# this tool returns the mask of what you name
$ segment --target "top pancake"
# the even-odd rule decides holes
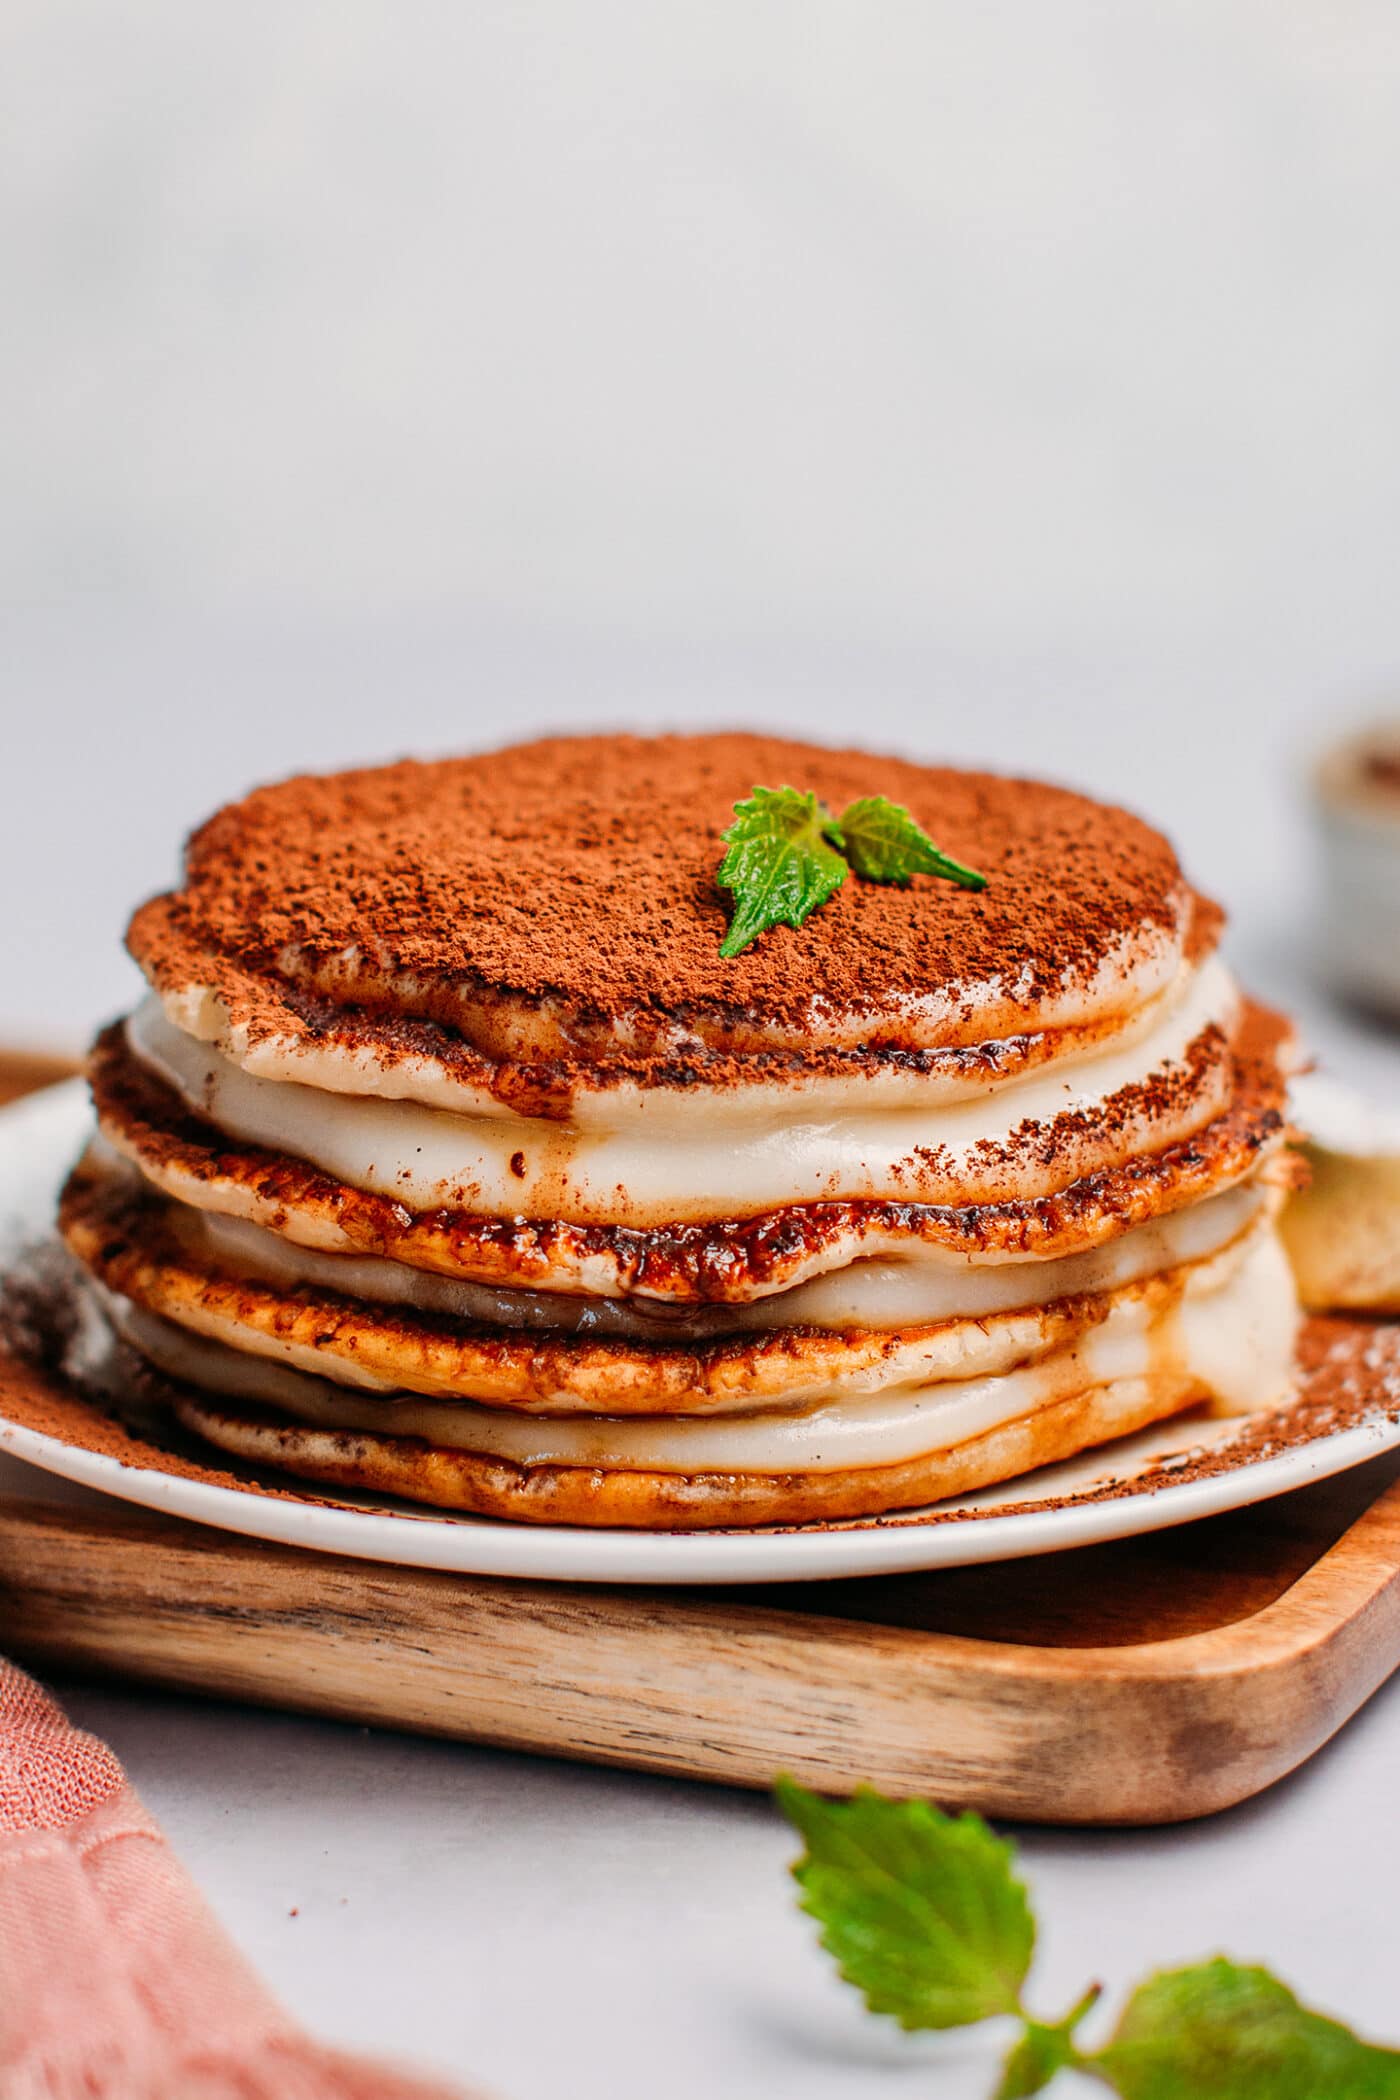
[[[1133,816],[1055,787],[746,735],[552,739],[480,756],[291,779],[224,808],[190,839],[183,887],[140,908],[129,931],[130,950],[167,1001],[209,997],[245,1041],[334,1029],[346,1009],[456,1031],[488,1057],[614,1059],[689,1048],[715,1054],[850,1048],[896,1054],[984,1042],[1019,1028],[1112,1025],[1163,987],[1192,932],[1208,937],[1169,843]],[[800,929],[774,928],[738,959],[719,957],[731,901],[714,880],[734,805],[757,784],[811,788],[835,810],[869,793],[903,802],[939,845],[989,878],[980,894],[921,876],[905,889],[851,879]]]

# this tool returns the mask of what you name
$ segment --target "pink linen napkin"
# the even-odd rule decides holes
[[[104,1743],[72,1727],[52,1700],[29,1678],[0,1658],[0,2100],[451,2100],[447,2088],[321,2047],[302,2034],[227,1939]]]

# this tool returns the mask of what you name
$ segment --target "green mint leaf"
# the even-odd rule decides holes
[[[1023,2100],[1042,2091],[1060,2071],[1078,2060],[1074,2044],[1062,2029],[1029,2022],[1007,2058],[1001,2081],[996,2090],[995,2100]]]
[[[1014,1851],[973,1814],[951,1817],[923,1801],[892,1801],[865,1787],[846,1800],[829,1801],[782,1777],[774,1788],[779,1805],[805,1841],[806,1854],[791,1870],[803,1891],[802,1906],[822,1924],[822,1943],[873,2012],[891,2014],[906,2030],[950,2028],[1020,2011],[1020,1993],[1032,1956],[1036,1931],[1024,1888],[1013,1876]]]
[[[719,954],[727,959],[738,955],[764,931],[782,922],[796,928],[835,892],[847,875],[847,863],[824,836],[832,818],[815,794],[784,787],[775,790],[755,786],[751,798],[736,805],[735,820],[722,835],[728,849],[718,871],[718,883],[734,892],[735,911]]]
[[[1084,2062],[1073,2038],[1075,2030],[1100,1996],[1100,1985],[1092,1986],[1067,2016],[1054,2026],[1027,2019],[1023,2033],[1007,2057],[995,2100],[1024,2100],[1044,2089],[1061,2070]]]
[[[1363,2043],[1340,2023],[1304,2009],[1290,1991],[1263,1969],[1239,1967],[1220,1957],[1205,1964],[1156,1975],[1140,1986],[1125,2009],[1111,2042],[1098,2054],[1080,2061],[1127,2100],[1308,2100],[1386,2100],[1400,2094],[1400,2052]]]
[[[734,892],[735,909],[719,954],[727,959],[739,955],[764,931],[781,923],[797,928],[841,886],[849,867],[866,880],[905,886],[918,873],[943,877],[972,890],[986,887],[986,878],[937,849],[905,808],[878,795],[853,802],[838,821],[812,791],[755,786],[749,799],[736,803],[734,821],[722,834],[727,849],[718,872],[718,883]]]
[[[904,807],[878,795],[853,802],[841,815],[838,825],[828,828],[858,876],[878,882],[904,885],[917,873],[946,878],[965,888],[980,890],[986,887],[986,878],[940,851]]]

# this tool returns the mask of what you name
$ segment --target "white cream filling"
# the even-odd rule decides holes
[[[1005,1147],[1024,1155],[1005,1170],[995,1197],[1030,1196],[1073,1179],[1096,1155],[1094,1124],[1114,1096],[1156,1074],[1180,1070],[1191,1046],[1210,1026],[1232,1027],[1239,995],[1224,965],[1215,957],[1183,979],[1146,1033],[1078,1060],[985,1088],[971,1099],[868,1108],[858,1082],[850,1083],[848,1109],[803,1121],[800,1094],[764,1121],[722,1091],[707,1096],[707,1115],[677,1114],[667,1089],[595,1098],[595,1114],[614,1108],[617,1125],[564,1123],[508,1114],[470,1115],[254,1077],[228,1057],[174,1028],[155,998],[144,1003],[126,1025],[131,1050],[191,1105],[234,1139],[301,1157],[344,1182],[424,1210],[448,1207],[499,1217],[531,1216],[632,1226],[751,1215],[787,1204],[839,1199],[930,1200],[965,1176],[980,1188],[979,1149]],[[1224,1106],[1230,1075],[1223,1067],[1174,1117],[1140,1112],[1114,1118],[1119,1156],[1161,1146],[1199,1127]],[[1034,1163],[1036,1132],[1063,1114],[1087,1118],[1081,1144],[1063,1143],[1051,1169]]]
[[[1268,1223],[1255,1228],[1243,1243],[1184,1272],[1174,1299],[1129,1293],[1115,1303],[1106,1318],[1073,1346],[1003,1374],[853,1398],[801,1411],[701,1418],[525,1416],[464,1402],[401,1397],[364,1400],[323,1381],[188,1334],[122,1300],[112,1302],[113,1320],[126,1339],[166,1374],[210,1392],[267,1405],[318,1428],[419,1437],[438,1447],[504,1458],[523,1465],[558,1464],[683,1473],[785,1473],[893,1465],[943,1451],[1079,1391],[1133,1380],[1168,1379],[1205,1392],[1225,1412],[1245,1412],[1279,1403],[1290,1388],[1297,1314],[1291,1273],[1276,1234]]]
[[[1137,1016],[1167,996],[1180,973],[1192,906],[1186,891],[1178,890],[1169,927],[1138,927],[1116,939],[1087,979],[1066,969],[1057,988],[1038,987],[1029,963],[979,983],[945,982],[915,997],[871,1001],[843,1009],[815,997],[805,1010],[780,1022],[746,1021],[739,1031],[745,1051],[809,1050],[814,1042],[849,1050],[892,1031],[908,1046],[935,1046],[961,1038],[970,1016],[977,1016],[982,1040],[1018,1033],[1027,1026],[1057,1032],[1093,1031],[1123,1014]],[[398,1056],[386,1067],[370,1047],[361,1052],[296,1033],[255,1033],[233,1020],[220,996],[209,984],[170,985],[160,997],[175,1028],[213,1045],[256,1076],[482,1114],[501,1112],[493,1097],[429,1054]],[[343,1006],[378,1000],[405,1015],[441,1011],[445,987],[438,981],[387,971],[384,961],[356,945],[314,963],[293,943],[277,959],[283,974]],[[576,1020],[566,1004],[504,996],[485,1002],[466,989],[458,994],[457,1024],[467,1042],[481,1043],[486,1056],[532,1060],[573,1051]],[[592,1033],[624,1054],[660,1053],[683,1059],[705,1049],[706,1027],[647,1013],[621,1016]],[[581,1074],[574,1079],[573,1119],[582,1123],[595,1109],[606,1123],[630,1088],[611,1083],[601,1067],[598,1082]],[[756,1096],[760,1110],[791,1095],[786,1084],[767,1089],[762,1082],[744,1092]],[[891,1071],[879,1083],[898,1091],[900,1080]]]
[[[309,1283],[364,1300],[536,1332],[665,1341],[806,1325],[832,1329],[893,1330],[1047,1305],[1065,1297],[1107,1291],[1215,1253],[1242,1233],[1270,1196],[1264,1186],[1251,1182],[1138,1227],[1101,1247],[1062,1259],[991,1264],[935,1247],[912,1246],[906,1260],[864,1260],[773,1296],[744,1304],[665,1308],[650,1300],[623,1300],[485,1286],[416,1269],[389,1259],[318,1253],[245,1221],[186,1211],[181,1226],[192,1247],[235,1270],[288,1288]]]

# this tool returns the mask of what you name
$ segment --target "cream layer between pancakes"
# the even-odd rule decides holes
[[[374,1303],[535,1332],[665,1343],[804,1325],[828,1329],[896,1330],[947,1321],[991,1319],[1008,1311],[1045,1306],[1068,1297],[1109,1291],[1220,1251],[1249,1226],[1272,1199],[1268,1186],[1253,1180],[1063,1260],[983,1263],[917,1246],[902,1260],[864,1260],[767,1298],[736,1304],[678,1307],[643,1299],[614,1299],[489,1287],[435,1274],[390,1259],[319,1253],[245,1221],[191,1211],[183,1213],[182,1236],[192,1249],[226,1269],[288,1287],[311,1285]]]
[[[887,1466],[935,1454],[1087,1388],[1159,1379],[1212,1399],[1223,1412],[1244,1412],[1276,1403],[1288,1391],[1297,1315],[1291,1275],[1271,1221],[1262,1219],[1221,1252],[1156,1281],[1115,1293],[1103,1318],[1072,1345],[1027,1364],[986,1377],[937,1382],[920,1388],[851,1395],[814,1407],[701,1417],[549,1416],[399,1394],[353,1392],[271,1358],[258,1359],[175,1326],[107,1292],[101,1294],[118,1333],[161,1372],[196,1388],[253,1402],[317,1427],[420,1438],[436,1447],[503,1457],[521,1465],[565,1465],[692,1474],[783,1474]]]
[[[1180,966],[1167,988],[1088,1048],[1009,1079],[946,1072],[899,1074],[895,1090],[866,1075],[822,1083],[819,1103],[806,1087],[627,1089],[591,1097],[586,1117],[576,1107],[567,1121],[513,1114],[488,1094],[468,1113],[354,1090],[347,1082],[366,1076],[351,1059],[340,1073],[344,1089],[255,1075],[223,1052],[174,1026],[158,999],[149,999],[126,1024],[129,1047],[195,1111],[241,1143],[294,1154],[349,1184],[425,1211],[445,1207],[501,1218],[528,1216],[633,1228],[754,1215],[786,1205],[844,1199],[1019,1201],[1059,1188],[1084,1173],[1187,1138],[1224,1109],[1233,1083],[1230,1043],[1241,1009],[1237,989],[1220,959],[1212,956],[1198,967]],[[338,1052],[330,1047],[317,1060],[323,1081]]]

